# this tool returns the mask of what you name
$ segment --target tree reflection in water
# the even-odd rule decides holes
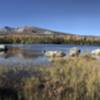
[[[36,57],[43,56],[42,52],[41,51],[31,50],[27,50],[22,48],[16,47],[13,47],[9,48],[6,52],[4,51],[0,52],[0,56],[3,56],[5,58],[13,57],[13,56],[22,58],[26,59],[30,58],[29,59]]]

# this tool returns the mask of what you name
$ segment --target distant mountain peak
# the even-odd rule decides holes
[[[58,32],[47,29],[37,27],[31,26],[15,27],[17,28],[6,26],[2,28],[0,28],[0,34],[14,34],[12,33],[16,34],[14,33],[18,34],[17,33],[29,34],[33,34],[34,36],[34,34],[39,35],[65,35],[65,33]]]

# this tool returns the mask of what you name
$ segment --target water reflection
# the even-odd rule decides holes
[[[7,51],[4,51],[0,52],[0,65],[12,67],[15,66],[15,65],[20,67],[21,66],[33,66],[37,64],[45,64],[49,62],[47,58],[43,55],[42,51],[38,50],[28,49],[17,47],[9,47]]]
[[[11,67],[16,66],[14,65],[21,67],[19,66],[24,66],[28,67],[29,66],[33,66],[37,64],[51,64],[51,63],[48,58],[49,57],[44,56],[42,52],[42,51],[46,50],[46,51],[50,50],[51,51],[55,50],[62,51],[66,53],[68,53],[68,50],[71,48],[75,47],[80,48],[82,52],[90,52],[95,49],[100,48],[100,46],[83,46],[67,45],[63,45],[47,44],[40,44],[24,45],[16,45],[8,44],[10,45],[6,45],[9,47],[7,51],[3,52],[0,52],[0,66],[4,65],[8,67],[8,65]]]
[[[17,57],[26,59],[30,59],[35,58],[40,56],[44,56],[43,55],[41,51],[29,50],[27,50],[22,48],[14,47],[15,48],[12,47],[10,48],[5,52],[0,52],[0,54],[2,57],[3,55],[5,59],[6,57],[6,59],[10,57]]]

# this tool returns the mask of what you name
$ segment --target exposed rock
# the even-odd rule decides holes
[[[7,50],[7,46],[6,46],[2,44],[1,46],[0,44],[0,51],[6,51]]]
[[[81,52],[82,51],[78,48],[74,47],[75,48],[71,48],[69,51],[69,56],[79,56]]]
[[[96,49],[92,51],[91,50],[91,54],[95,56],[100,56],[100,49]]]
[[[61,51],[45,51],[45,55],[49,57],[64,57],[65,55],[65,53]]]

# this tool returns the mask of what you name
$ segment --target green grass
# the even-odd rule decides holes
[[[100,61],[95,60],[88,58],[71,58],[71,59],[55,61],[53,63],[50,67],[38,67],[37,69],[31,68],[33,67],[27,68],[8,68],[0,67],[0,100],[100,100]]]

